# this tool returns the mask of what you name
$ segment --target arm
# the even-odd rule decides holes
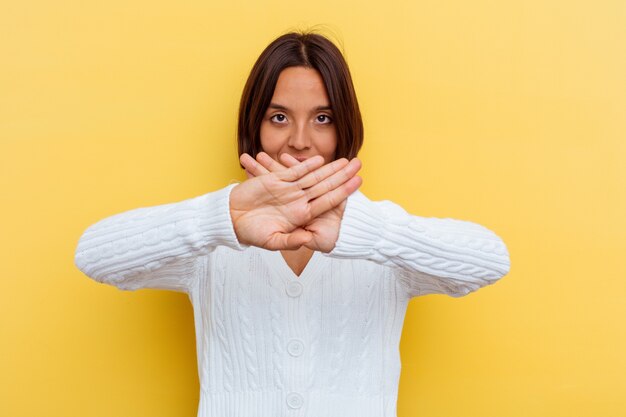
[[[219,190],[189,199],[173,203],[149,207],[138,208],[108,217],[88,227],[80,238],[76,249],[74,261],[77,267],[88,276],[99,282],[113,285],[123,290],[135,290],[141,288],[153,288],[187,292],[194,281],[199,256],[207,254],[219,245],[225,245],[237,250],[244,250],[247,246],[239,243],[235,234],[230,216],[229,205],[230,190],[238,184],[232,184]]]
[[[480,225],[466,221],[444,218],[421,217],[412,215],[391,201],[372,201],[357,191],[348,197],[335,248],[325,256],[344,258],[363,258],[394,268],[395,276],[410,297],[429,294],[446,294],[453,297],[460,297],[495,282],[509,272],[510,262],[506,245],[494,232]]]

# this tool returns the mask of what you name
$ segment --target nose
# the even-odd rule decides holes
[[[296,126],[289,136],[288,145],[294,149],[301,150],[310,148],[311,144],[310,132],[307,131],[307,127],[304,125],[299,125],[301,126]]]

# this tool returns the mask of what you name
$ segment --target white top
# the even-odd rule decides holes
[[[459,297],[493,283],[508,273],[510,266],[507,247],[497,235],[481,225],[461,220],[418,217],[410,214],[391,201],[371,201],[358,190],[348,197],[336,246],[330,253],[315,252],[299,278],[294,274],[278,252],[240,244],[235,236],[229,209],[229,195],[236,184],[181,202],[135,209],[103,219],[89,227],[79,239],[74,264],[89,277],[124,290],[147,288],[168,289],[187,293],[193,305],[201,390],[198,417],[267,417],[290,416],[334,417],[395,417],[400,367],[399,343],[406,308],[410,297],[436,293]]]

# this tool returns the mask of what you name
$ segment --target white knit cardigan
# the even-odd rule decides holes
[[[348,197],[336,246],[330,253],[315,252],[300,276],[294,274],[278,252],[240,244],[235,235],[229,209],[229,192],[238,184],[230,184],[222,189],[179,202],[130,210],[104,219],[87,228],[80,238],[75,254],[75,264],[87,276],[123,290],[154,288],[186,292],[191,300],[194,313],[200,386],[199,417],[268,417],[291,416],[330,417],[395,417],[400,367],[399,344],[405,312],[411,297],[436,293],[460,297],[496,281],[508,273],[510,265],[507,247],[495,233],[480,225],[466,221],[413,216],[391,201],[371,201],[358,190]]]

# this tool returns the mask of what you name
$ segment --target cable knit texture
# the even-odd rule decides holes
[[[358,190],[348,198],[336,245],[330,253],[315,252],[299,277],[294,274],[279,252],[241,244],[237,241],[229,211],[229,192],[238,184],[231,184],[222,189],[180,202],[135,209],[106,218],[90,226],[80,238],[75,254],[75,265],[93,280],[127,290],[146,288],[167,289],[187,293],[193,304],[201,390],[198,417],[391,417],[395,416],[400,367],[399,344],[406,308],[411,297],[429,294],[443,294],[457,298],[492,283],[508,273],[510,264],[507,247],[495,233],[480,225],[466,221],[413,216],[391,201],[371,201]]]

